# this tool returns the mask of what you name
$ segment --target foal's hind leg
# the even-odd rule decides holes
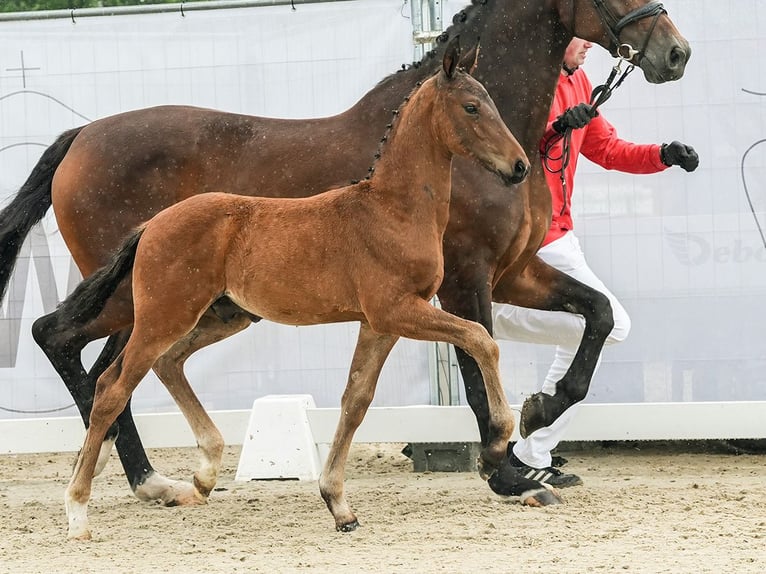
[[[347,383],[341,402],[340,417],[324,469],[319,481],[320,492],[335,520],[336,529],[340,531],[354,531],[359,525],[357,519],[346,500],[344,494],[344,478],[346,461],[354,433],[362,421],[374,396],[379,375],[385,361],[398,338],[397,336],[383,335],[374,332],[367,323],[362,321]]]
[[[100,445],[109,427],[124,408],[137,385],[159,357],[177,341],[190,332],[198,322],[199,315],[196,310],[206,308],[210,301],[205,301],[206,293],[202,290],[188,293],[183,297],[177,297],[179,288],[169,289],[164,292],[155,293],[153,297],[143,296],[144,305],[136,307],[135,315],[136,319],[130,339],[121,353],[98,380],[85,441],[65,496],[70,538],[89,538],[87,507]],[[166,311],[167,320],[159,322],[152,320],[160,316],[159,309]]]
[[[184,362],[196,351],[241,331],[251,324],[251,318],[243,313],[231,314],[225,323],[209,310],[200,320],[194,330],[178,342],[157,360],[153,368],[176,402],[190,425],[200,450],[200,467],[194,476],[192,489],[188,483],[168,481],[148,481],[139,487],[135,494],[141,499],[159,499],[169,506],[201,504],[206,501],[217,480],[224,445],[223,438],[192,390],[183,370]]]
[[[126,353],[122,352],[97,382],[94,402],[91,410],[90,421],[83,446],[79,453],[72,477],[65,493],[65,502],[68,521],[68,538],[73,539],[90,539],[91,535],[88,524],[87,507],[91,492],[93,475],[97,464],[101,444],[109,427],[124,408],[132,392],[153,363],[153,358],[149,355],[137,356],[138,360],[126,360]]]
[[[86,344],[113,333],[121,325],[128,325],[132,320],[132,307],[129,296],[124,306],[125,299],[117,297],[119,290],[112,300],[119,302],[107,304],[104,314],[84,325],[78,325],[57,310],[36,320],[32,328],[33,337],[60,376],[75,401],[87,429],[97,380],[123,348],[130,333],[129,329],[110,335],[100,355],[88,374],[82,364],[81,354]],[[110,427],[100,448],[99,460],[95,469],[97,475],[107,462],[115,441],[121,462],[131,489],[141,498],[137,491],[144,484],[167,484],[179,488],[183,483],[172,481],[156,473],[148,459],[136,428],[128,402],[115,423]],[[191,490],[191,484],[185,488]]]

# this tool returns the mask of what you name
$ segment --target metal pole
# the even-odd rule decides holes
[[[436,342],[431,345],[429,352],[430,405],[459,405],[459,389],[460,374],[456,355],[452,345],[442,342]],[[436,308],[442,308],[436,295],[431,302]]]
[[[80,18],[106,16],[112,16],[176,12],[183,16],[190,12],[223,9],[309,4],[328,2],[348,1],[350,0],[213,0],[204,2],[183,2],[168,4],[162,4],[127,6],[72,9],[48,10],[4,13],[0,13],[0,22],[57,19],[70,19],[74,22]]]
[[[459,379],[458,368],[455,352],[451,345],[437,342],[432,344],[429,353],[430,402],[434,405],[457,405],[459,401],[458,383]],[[441,34],[443,19],[442,0],[411,0],[411,17],[413,33],[414,53],[413,61],[420,61],[433,47],[433,40]],[[438,298],[434,297],[432,303],[439,308]]]
[[[415,45],[414,54],[414,60],[419,61],[429,51],[433,48],[433,40],[441,34],[443,30],[443,11],[442,0],[411,0],[411,10],[413,33],[413,41]]]

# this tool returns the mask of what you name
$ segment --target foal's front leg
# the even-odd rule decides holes
[[[374,396],[379,375],[385,361],[398,338],[397,336],[383,335],[374,332],[367,323],[362,321],[349,374],[348,382],[341,401],[340,417],[324,469],[319,481],[320,492],[334,518],[337,530],[346,532],[354,530],[360,525],[344,496],[344,484],[345,466],[354,433],[362,421]]]
[[[373,328],[381,332],[388,332],[418,340],[447,342],[464,350],[476,360],[483,376],[489,413],[486,438],[479,461],[480,471],[484,478],[488,478],[506,457],[507,445],[513,431],[515,422],[500,379],[499,370],[499,350],[497,345],[484,327],[478,323],[459,318],[445,311],[435,308],[425,300],[412,296],[403,300],[395,307],[386,309],[385,313],[376,314],[375,322],[371,321]]]

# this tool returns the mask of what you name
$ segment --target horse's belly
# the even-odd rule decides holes
[[[310,289],[311,283],[296,286],[281,284],[278,279],[267,286],[257,285],[256,280],[229,292],[229,297],[242,308],[255,315],[274,322],[290,325],[311,325],[361,320],[363,316],[355,297],[344,296],[343,289],[332,293],[319,289]]]

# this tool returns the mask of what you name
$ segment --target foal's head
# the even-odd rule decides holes
[[[452,153],[474,159],[489,170],[499,175],[506,184],[517,184],[524,180],[529,171],[529,161],[523,149],[504,122],[493,101],[482,84],[473,78],[470,73],[475,65],[475,59],[469,72],[458,67],[459,47],[457,36],[448,44],[442,63],[442,68],[432,80],[436,91],[432,127]]]

